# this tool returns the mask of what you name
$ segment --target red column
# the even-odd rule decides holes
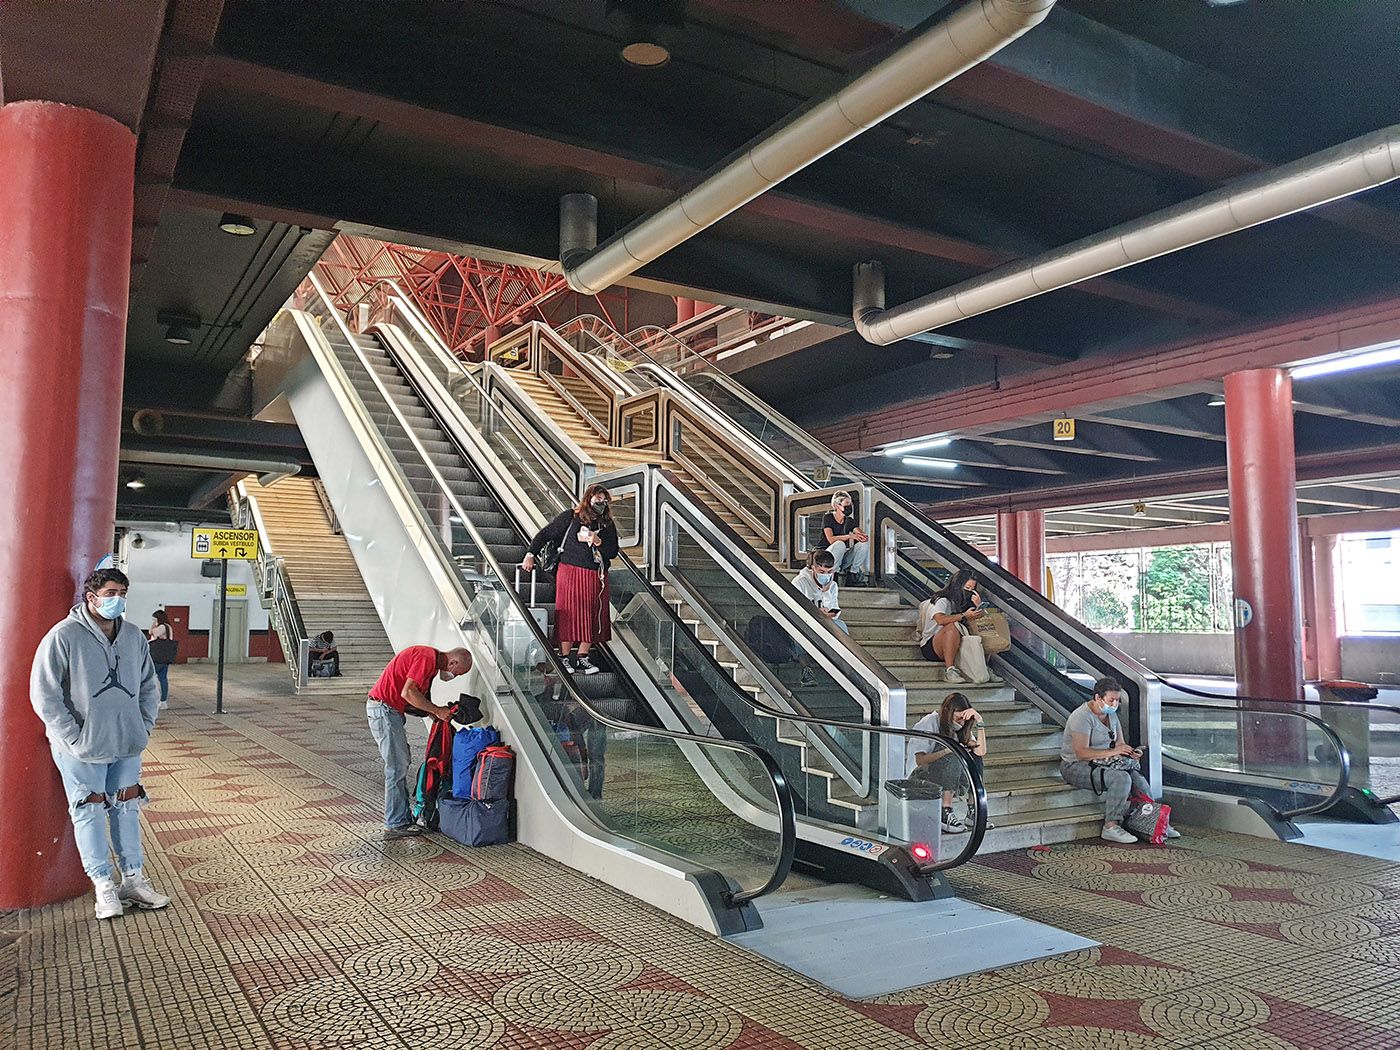
[[[1261,369],[1233,373],[1225,378],[1227,456],[1234,594],[1236,599],[1235,666],[1241,695],[1278,699],[1301,699],[1303,681],[1296,482],[1291,377],[1282,369]],[[1289,719],[1278,717],[1245,721],[1241,736],[1245,764],[1256,766],[1274,761],[1290,766],[1301,762],[1307,745],[1304,732]]]
[[[1300,571],[1303,659],[1304,681],[1312,681],[1318,679],[1317,616],[1317,605],[1315,589],[1314,543],[1300,523],[1299,540]]]
[[[1041,510],[1016,512],[1016,534],[1017,560],[1016,573],[1019,578],[1040,593],[1044,593],[1046,556],[1045,512]]]
[[[1017,513],[1004,511],[997,513],[997,559],[1001,569],[1018,576]]]
[[[682,297],[676,297],[677,324],[682,324],[692,319],[696,312],[696,300]]]
[[[89,890],[72,838],[65,799],[40,723],[29,704],[28,679],[31,660],[42,635],[74,605],[81,582],[105,553],[112,551],[133,211],[135,136],[118,122],[88,110],[54,103],[25,101],[0,107],[0,342],[0,459],[8,465],[7,495],[0,502],[0,563],[22,574],[22,597],[0,603],[0,739],[0,794],[14,803],[0,825],[0,909],[39,906],[74,897]]]
[[[1318,677],[1323,680],[1341,678],[1341,655],[1337,607],[1336,566],[1338,539],[1336,535],[1326,535],[1313,538],[1313,587],[1315,599],[1315,612],[1313,623],[1317,651]]]
[[[499,326],[493,324],[487,326],[484,331],[483,339],[482,356],[484,360],[489,359],[489,351],[492,344],[501,338],[502,333]]]

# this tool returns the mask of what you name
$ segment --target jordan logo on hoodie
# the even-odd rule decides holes
[[[135,694],[124,686],[120,679],[120,657],[114,654],[114,661],[109,671],[105,684],[91,695],[95,698],[110,690],[115,689],[119,690],[128,696],[134,698]]]

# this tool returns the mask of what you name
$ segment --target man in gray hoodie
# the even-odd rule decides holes
[[[97,919],[121,916],[125,905],[157,910],[170,904],[144,876],[139,814],[147,796],[140,782],[141,758],[158,715],[160,690],[145,635],[123,620],[129,579],[115,568],[98,569],[85,581],[83,599],[40,643],[31,672],[31,704],[45,724],[54,760],[65,786],[77,844],[85,871],[95,884]],[[122,881],[116,882],[111,857],[114,847],[121,867]]]

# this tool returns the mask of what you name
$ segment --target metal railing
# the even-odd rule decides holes
[[[286,571],[285,560],[273,551],[255,498],[247,492],[246,482],[239,482],[229,494],[233,522],[236,527],[255,529],[260,537],[259,558],[252,563],[255,582],[259,590],[260,603],[267,609],[295,687],[299,689],[306,687],[309,677],[311,640],[300,614],[293,586]]]

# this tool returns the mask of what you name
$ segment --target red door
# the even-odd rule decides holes
[[[182,664],[187,662],[190,647],[189,624],[189,606],[179,605],[168,605],[164,608],[170,620],[174,638],[178,643],[177,659],[176,663]]]

